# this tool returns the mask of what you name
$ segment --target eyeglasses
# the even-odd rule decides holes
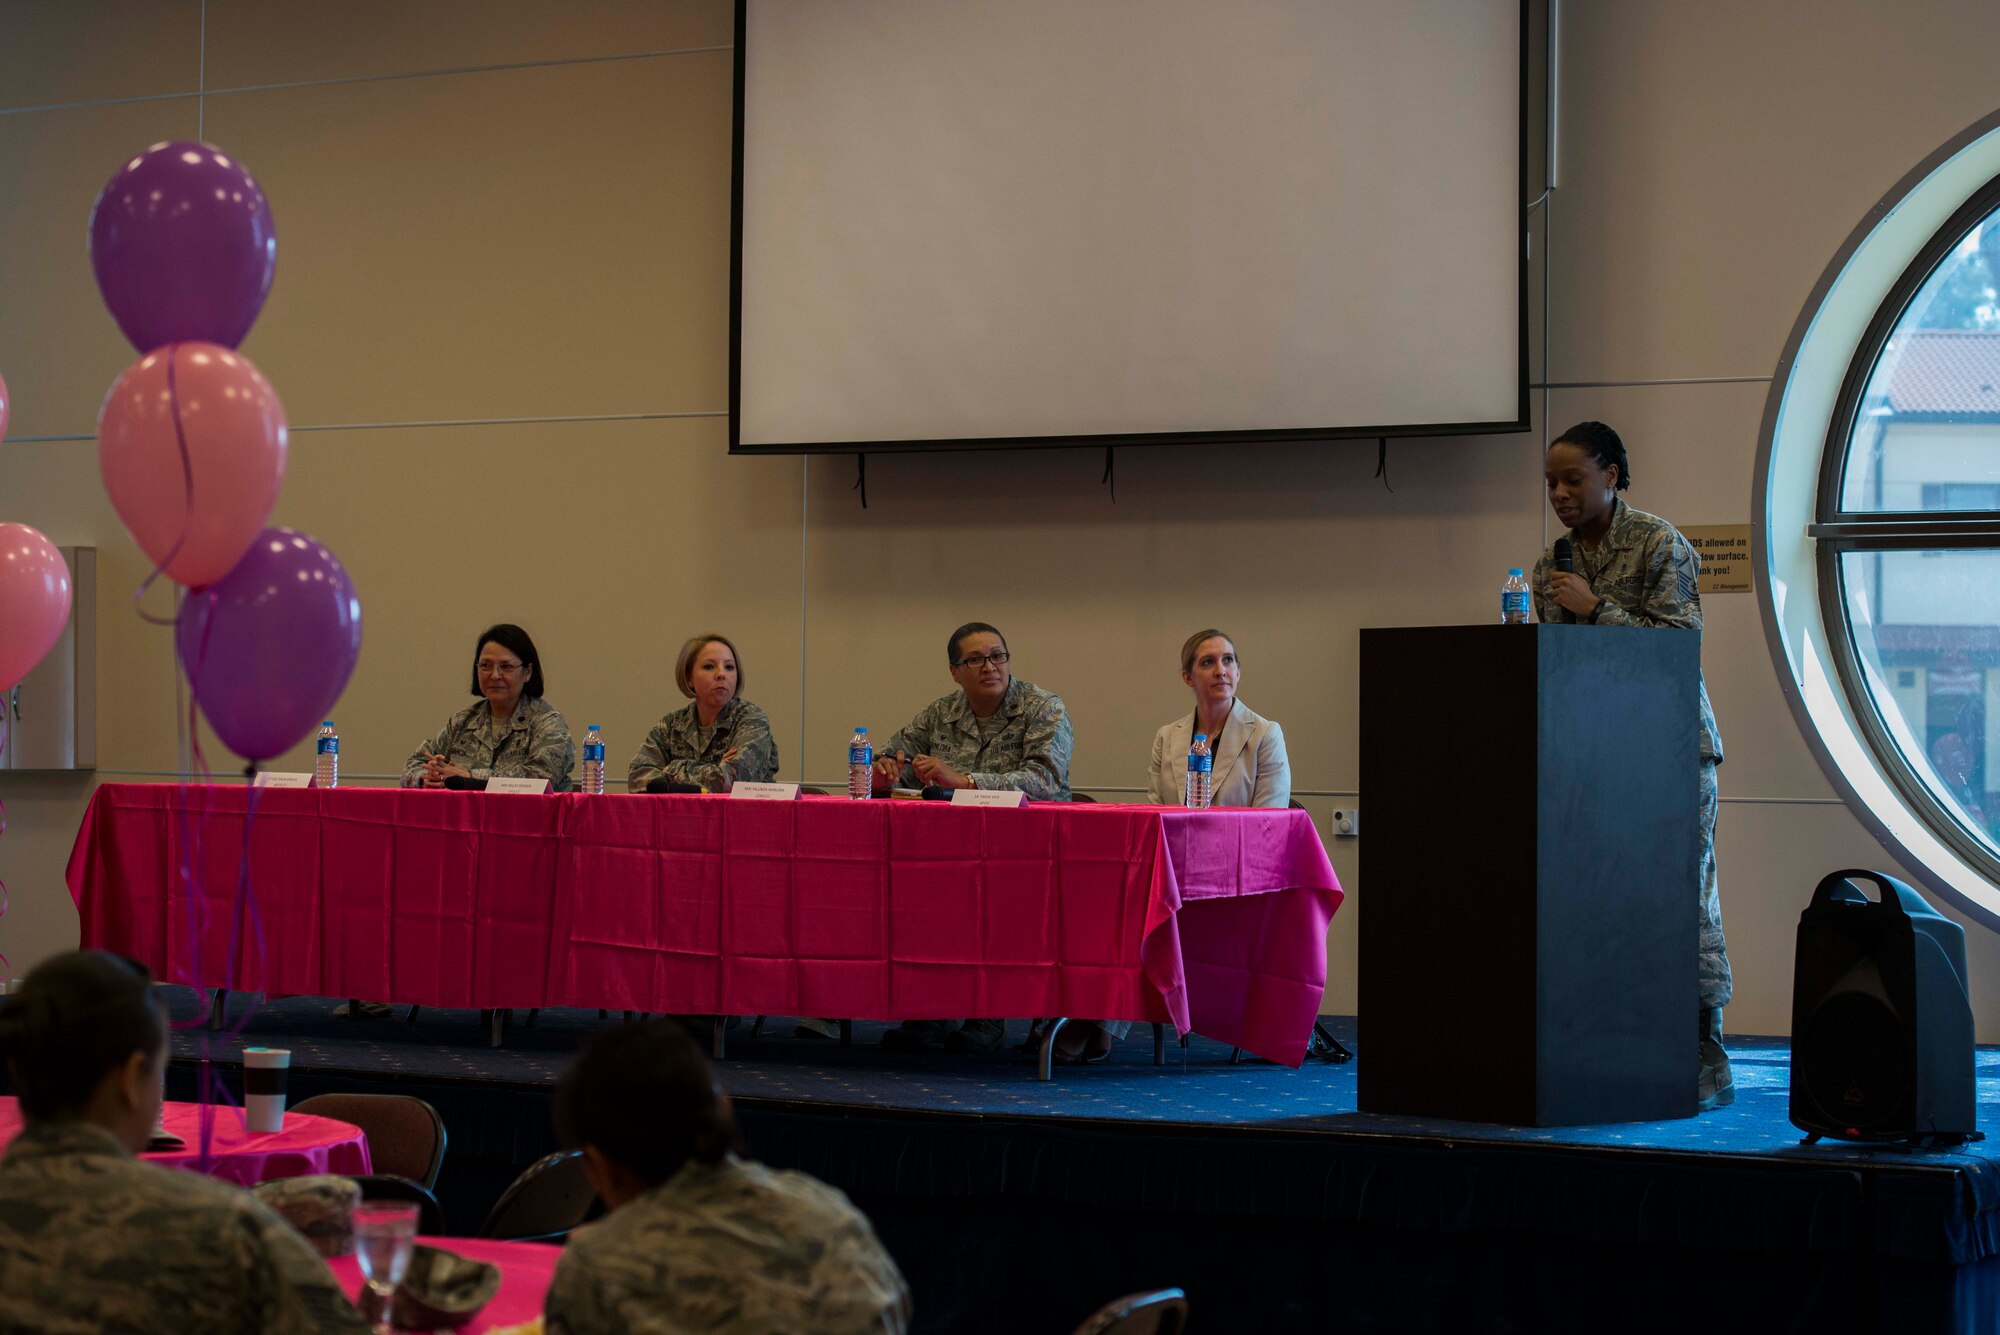
[[[982,668],[989,663],[995,666],[1004,666],[1010,660],[1010,654],[1005,650],[985,655],[971,655],[955,661],[954,667]]]
[[[510,676],[522,670],[525,664],[518,661],[479,661],[475,668],[481,675],[495,675]]]

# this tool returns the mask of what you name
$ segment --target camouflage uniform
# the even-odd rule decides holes
[[[1014,678],[992,722],[992,734],[985,737],[962,689],[933,702],[879,748],[878,757],[902,751],[909,755],[928,754],[968,776],[981,789],[1019,790],[1036,800],[1069,801],[1068,777],[1074,738],[1062,699],[1020,678]],[[909,787],[923,786],[913,768],[906,766],[897,782]]]
[[[442,730],[409,758],[403,773],[403,786],[418,786],[425,768],[425,750],[443,756],[447,761],[467,770],[473,778],[510,777],[549,778],[555,791],[567,791],[577,751],[562,714],[542,699],[522,694],[509,721],[496,725],[488,702],[483,700],[453,715]]]
[[[71,1332],[202,1332],[206,1335],[369,1331],[325,1264],[279,1216],[248,1192],[213,1179],[137,1161],[105,1129],[82,1121],[33,1123],[12,1142],[0,1164],[0,1330],[66,1335]]]
[[[1698,587],[1699,558],[1692,546],[1669,522],[1615,500],[1611,525],[1595,551],[1586,551],[1580,542],[1572,540],[1574,570],[1603,602],[1593,625],[1660,626],[1701,630],[1702,618]],[[1704,679],[1699,686],[1700,724],[1700,878],[1698,1003],[1703,1010],[1727,1006],[1733,985],[1722,926],[1714,844],[1718,803],[1717,768],[1725,756]],[[1552,550],[1536,563],[1531,580],[1538,621],[1560,623],[1564,612],[1551,593],[1550,574],[1554,568]]]
[[[710,792],[722,792],[726,787],[719,761],[733,747],[739,750],[731,781],[768,782],[775,777],[780,762],[767,715],[756,705],[734,697],[723,707],[705,744],[701,737],[696,704],[692,704],[663,718],[650,732],[629,766],[628,784],[633,792],[643,792],[647,783],[660,778],[697,785]]]
[[[812,1332],[818,1335],[904,1332],[908,1329],[912,1302],[906,1283],[867,1221],[839,1191],[801,1173],[775,1170],[731,1156],[714,1165],[688,1162],[672,1178],[570,1236],[544,1303],[547,1335],[681,1335],[693,1332]]]

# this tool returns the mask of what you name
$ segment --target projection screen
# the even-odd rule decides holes
[[[778,453],[1286,439],[1526,429],[1524,3],[1512,0],[738,0],[730,450]]]

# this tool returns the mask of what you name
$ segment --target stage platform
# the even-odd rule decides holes
[[[891,1054],[875,1046],[884,1025],[857,1023],[853,1048],[792,1037],[793,1020],[772,1017],[758,1039],[739,1028],[717,1068],[755,1157],[832,1181],[867,1209],[913,1283],[920,1330],[1066,1331],[1098,1302],[1122,1292],[1174,1283],[1189,1290],[1198,1330],[1487,1331],[1643,1330],[1972,1331],[2000,1325],[2000,1144],[1937,1153],[1801,1144],[1787,1117],[1787,1042],[1731,1037],[1737,1103],[1687,1121],[1543,1130],[1385,1117],[1356,1112],[1356,1069],[1368,1056],[1351,1018],[1330,1021],[1358,1061],[1287,1069],[1249,1059],[1232,1066],[1228,1048],[1198,1037],[1157,1066],[1143,1025],[1101,1066],[1059,1068],[1054,1083],[1038,1083],[1026,1055]],[[418,1021],[335,1019],[327,997],[258,1002],[238,1038],[198,1026],[195,994],[178,991],[170,1096],[190,1098],[203,1045],[235,1089],[244,1042],[291,1048],[294,1099],[331,1090],[417,1093],[439,1107],[451,1137],[440,1193],[454,1224],[469,1232],[513,1171],[555,1146],[548,1118],[552,1085],[577,1043],[604,1023],[594,1011],[550,1010],[491,1049],[475,1011],[425,1010]],[[1979,1051],[1981,1126],[2000,1127],[2000,1049]],[[231,1028],[250,1001],[232,997]]]

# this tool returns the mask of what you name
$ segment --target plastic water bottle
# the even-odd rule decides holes
[[[339,737],[333,721],[325,720],[317,735],[315,786],[324,789],[337,788],[339,760]]]
[[[587,794],[600,795],[605,791],[605,776],[604,769],[605,745],[598,725],[589,725],[582,749],[582,791]]]
[[[1187,760],[1187,771],[1184,789],[1184,807],[1204,810],[1210,806],[1212,795],[1212,757],[1208,737],[1204,732],[1193,735]]]
[[[1502,624],[1527,624],[1529,620],[1529,587],[1522,568],[1509,568],[1502,592]]]
[[[848,796],[852,799],[869,799],[872,791],[872,775],[873,751],[866,727],[857,727],[849,742],[848,751]]]

